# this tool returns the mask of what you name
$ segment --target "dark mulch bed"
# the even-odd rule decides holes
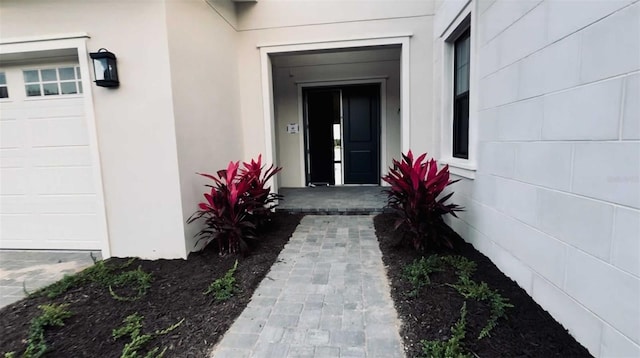
[[[37,306],[44,303],[68,303],[73,316],[65,321],[65,327],[55,327],[46,329],[46,341],[50,348],[47,357],[120,357],[125,343],[129,341],[128,337],[114,341],[111,330],[121,326],[124,318],[136,312],[143,316],[143,333],[164,329],[184,319],[183,323],[176,329],[168,334],[153,339],[145,347],[168,347],[165,357],[205,357],[246,306],[259,282],[263,279],[301,219],[301,215],[277,213],[247,257],[240,258],[235,276],[240,290],[230,299],[220,303],[215,301],[212,295],[202,295],[212,281],[224,275],[233,265],[236,259],[230,255],[220,257],[211,246],[202,252],[191,254],[188,260],[136,260],[130,267],[135,268],[139,266],[145,271],[153,274],[154,281],[146,295],[137,301],[125,302],[114,300],[106,288],[91,283],[72,289],[54,300],[44,297],[28,298],[0,310],[0,353],[24,350],[30,322],[40,311]],[[125,259],[111,259],[107,264],[125,262]]]
[[[454,239],[454,250],[441,250],[425,254],[460,255],[477,263],[477,269],[472,279],[478,282],[483,281],[509,299],[514,306],[507,311],[507,320],[501,319],[489,337],[478,341],[477,337],[489,316],[490,308],[486,303],[467,298],[467,334],[464,341],[466,350],[480,357],[591,357],[587,350],[582,346],[557,322],[513,281],[500,272],[490,260],[464,241],[451,229],[446,234]],[[403,267],[422,256],[409,246],[399,244],[403,233],[393,230],[395,217],[390,214],[381,214],[374,218],[376,232],[379,239],[385,265],[387,266],[392,288],[391,292],[398,313],[403,323],[401,330],[408,357],[422,357],[421,340],[447,340],[450,336],[450,329],[460,317],[460,309],[465,300],[455,289],[444,284],[456,282],[457,277],[450,267],[443,272],[431,274],[431,284],[423,288],[416,297],[407,297],[413,287],[403,276]]]

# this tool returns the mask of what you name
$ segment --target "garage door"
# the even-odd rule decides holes
[[[97,190],[94,178],[94,170],[84,109],[84,99],[77,61],[34,65],[0,66],[0,249],[98,249],[102,246],[100,242]]]

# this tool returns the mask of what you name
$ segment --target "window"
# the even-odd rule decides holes
[[[82,86],[79,67],[64,67],[49,69],[23,70],[23,74],[25,83],[25,90],[28,97],[38,96],[65,95],[82,93]]]
[[[453,69],[454,73],[453,98],[453,144],[452,153],[453,157],[459,158],[468,159],[469,155],[469,106],[470,60],[470,29],[466,29],[454,42],[454,64]]]
[[[7,98],[9,97],[7,84],[5,72],[0,72],[0,98]]]

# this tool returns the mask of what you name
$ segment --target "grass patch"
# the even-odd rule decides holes
[[[184,319],[169,327],[163,330],[159,330],[151,333],[142,333],[142,323],[143,317],[135,313],[125,318],[123,326],[113,330],[112,337],[116,340],[123,337],[129,337],[130,341],[126,343],[121,354],[121,358],[135,358],[142,357],[149,358],[156,357],[158,358],[163,356],[167,349],[166,346],[161,352],[159,347],[151,348],[144,356],[139,353],[149,341],[158,336],[166,334],[174,330],[183,323]]]
[[[232,296],[235,289],[235,283],[236,281],[234,275],[238,265],[238,261],[236,259],[234,266],[226,272],[224,276],[215,280],[209,286],[204,292],[205,295],[209,294],[213,294],[216,301],[223,301],[228,299]]]
[[[98,261],[94,265],[75,275],[65,275],[61,280],[38,291],[29,296],[37,296],[42,295],[52,299],[58,297],[73,288],[89,282],[100,284],[108,289],[114,299],[122,301],[129,301],[136,300],[143,296],[150,287],[153,279],[151,274],[143,271],[140,266],[134,270],[127,270],[136,259],[130,259],[126,263],[119,265],[110,265],[102,261]],[[138,292],[132,296],[122,296],[116,293],[114,289],[122,288],[129,287]]]
[[[466,302],[464,302],[460,312],[460,317],[451,330],[452,335],[447,341],[430,341],[422,340],[421,342],[423,350],[423,357],[428,358],[468,358],[472,356],[465,352],[463,341],[466,335],[466,314],[467,316]]]

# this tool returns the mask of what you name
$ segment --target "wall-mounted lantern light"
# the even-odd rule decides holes
[[[100,48],[97,52],[89,54],[93,61],[95,80],[96,86],[109,87],[118,87],[119,83],[116,62],[116,56],[104,48]]]

